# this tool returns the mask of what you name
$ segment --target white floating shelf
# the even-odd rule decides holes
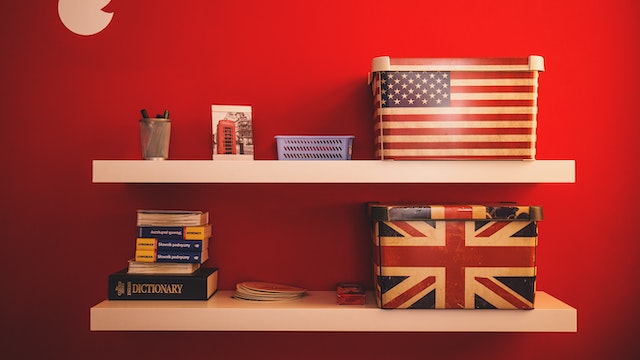
[[[172,160],[157,161],[149,160],[93,160],[93,183],[100,183],[575,183],[575,160],[494,161],[397,161],[385,160],[316,161],[240,160]]]
[[[90,327],[92,331],[310,331],[333,332],[577,332],[577,310],[544,292],[536,292],[535,310],[441,310],[411,309],[383,310],[377,308],[372,293],[367,293],[367,305],[337,305],[335,291],[311,291],[308,296],[295,301],[259,303],[231,299],[232,291],[218,291],[209,301],[141,301],[105,300],[90,309]]]

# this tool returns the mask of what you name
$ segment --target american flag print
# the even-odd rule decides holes
[[[534,305],[536,271],[535,262],[535,251],[538,240],[536,219],[524,217],[519,218],[443,219],[434,219],[399,221],[375,221],[373,234],[374,242],[374,268],[379,306],[383,308],[432,308],[436,309],[453,308],[478,309],[532,309]]]
[[[374,58],[370,80],[374,97],[374,112],[376,156],[382,159],[535,159],[537,117],[538,73],[544,70],[544,60],[537,55],[526,58],[444,59],[393,59],[385,57]]]

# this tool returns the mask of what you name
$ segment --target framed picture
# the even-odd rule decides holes
[[[213,160],[254,160],[253,134],[252,129],[252,110],[251,106],[236,105],[212,105],[212,134],[213,156]]]

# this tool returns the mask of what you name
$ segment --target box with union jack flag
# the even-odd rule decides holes
[[[542,208],[538,206],[522,206],[513,204],[483,205],[409,205],[369,204],[369,213],[373,226],[373,256],[374,278],[378,306],[385,309],[404,308],[461,309],[534,309],[536,272],[536,248],[538,240],[537,221],[542,220]]]
[[[535,160],[536,129],[537,123],[538,73],[544,70],[544,60],[540,55],[520,58],[406,58],[394,59],[386,56],[373,58],[369,80],[374,99],[374,113],[376,157],[380,159],[411,160],[449,159],[474,160]]]

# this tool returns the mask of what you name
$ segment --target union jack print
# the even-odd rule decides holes
[[[534,304],[536,270],[535,265],[535,249],[537,245],[537,220],[524,216],[519,219],[461,219],[393,221],[374,221],[374,265],[379,305],[383,308],[465,308],[532,309]],[[487,217],[496,208],[487,208]],[[472,207],[468,207],[467,214],[473,214]],[[441,213],[453,213],[446,210]],[[441,212],[437,209],[434,214]]]
[[[538,78],[538,72],[544,69],[543,59],[537,55],[526,58],[446,59],[392,59],[388,57],[374,58],[371,81],[375,108],[376,156],[381,159],[534,159],[535,155]]]

